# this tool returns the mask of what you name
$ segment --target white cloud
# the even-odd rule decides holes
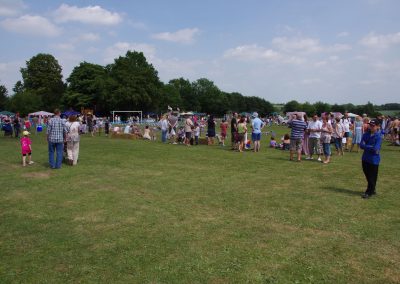
[[[168,41],[173,42],[188,44],[194,42],[194,37],[200,33],[200,30],[196,28],[188,28],[186,29],[182,29],[175,32],[165,32],[152,35],[152,37],[156,39]]]
[[[62,4],[54,13],[54,18],[56,22],[63,23],[72,21],[79,22],[87,24],[110,25],[114,25],[119,24],[122,20],[122,16],[115,12],[111,12],[99,6],[89,6],[81,8],[74,6],[70,6],[66,4]]]
[[[15,16],[19,14],[28,7],[25,5],[23,1],[19,0],[3,0],[1,1],[0,2],[0,16]]]
[[[322,51],[323,48],[321,46],[318,39],[308,38],[293,38],[281,37],[277,37],[272,40],[272,44],[278,48],[279,49],[288,52],[294,52],[313,53]]]
[[[339,52],[351,50],[353,48],[349,45],[345,44],[333,44],[335,45],[326,47],[326,51],[329,52]]]
[[[72,51],[76,48],[75,47],[72,43],[60,43],[58,44],[53,44],[52,47],[58,50],[63,51]]]
[[[98,34],[90,33],[84,33],[86,34],[82,34],[75,38],[75,40],[80,41],[88,41],[90,42],[97,41],[101,38],[100,37]]]
[[[381,35],[372,32],[368,34],[368,35],[361,39],[360,43],[365,46],[372,48],[376,48],[381,49],[387,48],[395,44],[400,44],[400,32],[391,34]]]
[[[155,58],[155,54],[156,50],[154,46],[148,44],[140,43],[116,42],[113,46],[112,46],[106,49],[105,53],[104,62],[108,63],[112,63],[114,60],[120,56],[124,56],[128,50],[134,51],[143,52],[147,60],[152,60]]]
[[[51,37],[58,36],[61,32],[60,28],[59,28],[44,17],[38,16],[25,15],[18,18],[6,19],[0,22],[0,25],[5,29],[9,31],[24,34],[36,36],[40,36]]]
[[[270,60],[276,60],[280,58],[280,54],[273,50],[264,48],[259,46],[255,44],[251,45],[245,45],[236,47],[225,51],[224,56],[226,58],[234,58],[244,60],[257,60],[261,59]]]

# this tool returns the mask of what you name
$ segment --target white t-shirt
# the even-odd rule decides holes
[[[194,131],[195,135],[195,136],[199,136],[200,134],[200,128],[201,127],[197,126]]]
[[[322,128],[322,122],[318,120],[314,122],[313,120],[308,122],[308,127],[306,128],[316,130],[321,130]],[[321,136],[321,132],[319,131],[317,132],[310,132],[309,138],[320,138]]]
[[[164,119],[160,121],[160,126],[162,131],[164,131],[168,130],[168,123],[167,119]]]
[[[68,135],[71,140],[75,142],[79,141],[79,135],[80,123],[77,121],[72,122],[72,123],[68,121],[67,123],[66,121],[66,127],[68,131]]]
[[[344,128],[344,132],[349,132],[350,130],[350,125],[351,123],[349,118],[344,118],[343,117],[342,122]]]

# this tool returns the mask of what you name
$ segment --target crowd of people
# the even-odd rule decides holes
[[[363,198],[368,198],[376,193],[375,189],[380,159],[380,146],[384,138],[394,145],[399,146],[400,121],[396,118],[379,116],[375,119],[369,119],[366,115],[350,118],[347,112],[342,116],[326,113],[320,116],[314,114],[310,120],[304,113],[295,113],[288,119],[287,124],[291,131],[283,136],[278,144],[276,134],[272,131],[263,131],[264,127],[269,126],[275,121],[270,118],[260,119],[257,111],[250,115],[240,115],[234,112],[230,118],[230,125],[226,119],[217,122],[213,115],[201,118],[186,113],[183,118],[179,118],[177,113],[171,111],[161,117],[159,121],[150,126],[146,124],[142,130],[139,122],[133,120],[124,125],[118,124],[119,117],[113,126],[108,118],[98,118],[90,113],[83,115],[72,115],[62,118],[60,111],[56,109],[52,118],[42,118],[40,124],[37,117],[22,119],[17,113],[13,118],[7,117],[2,118],[2,126],[5,136],[19,138],[22,131],[21,145],[22,159],[22,166],[33,164],[31,140],[30,141],[31,128],[38,129],[45,123],[48,146],[49,164],[52,169],[60,169],[63,159],[71,166],[77,165],[79,154],[80,135],[89,133],[93,137],[96,133],[101,134],[103,129],[107,137],[111,131],[114,135],[120,133],[131,134],[146,140],[155,140],[161,130],[161,143],[182,144],[187,146],[198,145],[203,131],[206,137],[205,144],[214,145],[217,139],[219,145],[224,146],[228,137],[228,128],[230,131],[231,149],[240,152],[250,148],[252,143],[252,150],[256,153],[260,151],[262,134],[270,135],[269,147],[289,151],[289,160],[301,162],[304,155],[306,160],[315,160],[327,165],[331,160],[331,145],[333,144],[337,156],[343,156],[345,152],[358,152],[360,148],[364,150],[362,158],[362,167],[368,182],[368,186]]]

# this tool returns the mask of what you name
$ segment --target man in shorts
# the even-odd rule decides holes
[[[302,140],[304,136],[304,133],[307,128],[307,124],[302,120],[301,121],[301,116],[300,114],[296,114],[295,116],[294,114],[292,121],[288,122],[290,129],[291,127],[290,148],[290,159],[292,162],[294,154],[296,151],[297,153],[297,161],[299,162],[301,161],[302,145]]]
[[[321,135],[322,123],[319,119],[317,114],[314,114],[312,119],[313,120],[309,122],[308,127],[308,131],[310,132],[309,137],[309,143],[308,148],[309,146],[309,157],[306,157],[306,160],[312,160],[313,158],[313,154],[317,154],[318,156],[318,161],[320,162],[322,161],[320,157],[321,153],[320,141]]]
[[[255,111],[252,115],[253,118],[252,123],[252,138],[254,145],[254,152],[259,152],[260,148],[261,132],[262,127],[263,129],[264,124],[261,119],[258,118],[258,113],[256,112]]]

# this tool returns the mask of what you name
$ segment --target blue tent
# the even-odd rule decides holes
[[[81,113],[73,110],[69,110],[62,113],[63,116],[68,116],[66,117],[74,115],[78,115]]]

